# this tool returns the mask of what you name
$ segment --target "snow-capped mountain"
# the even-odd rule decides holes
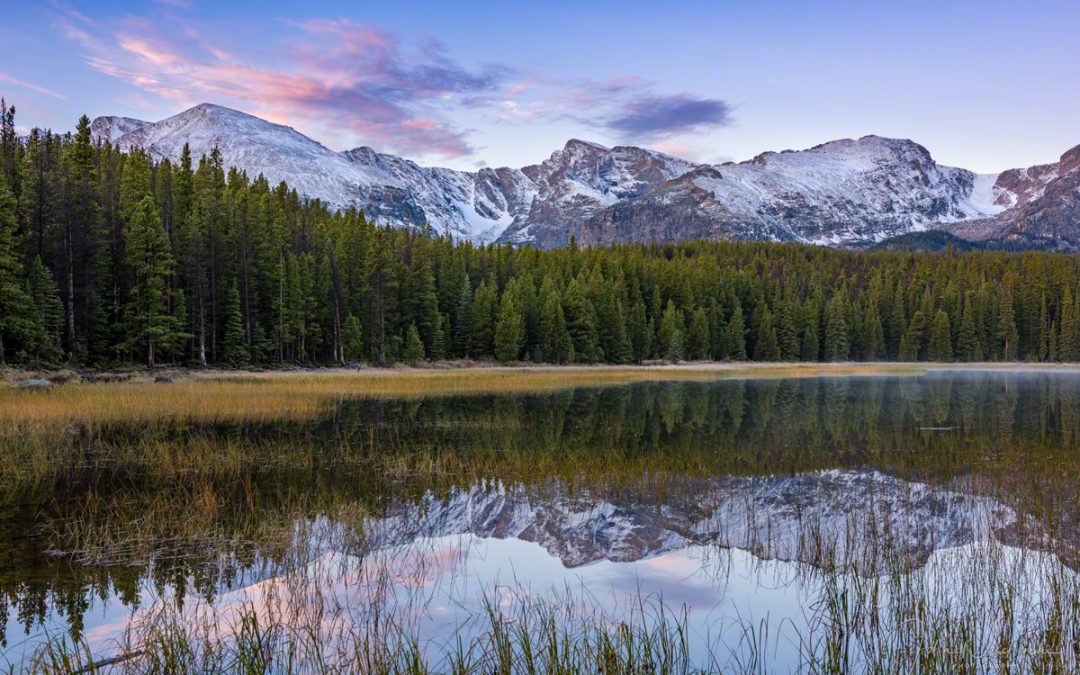
[[[513,219],[521,205],[531,203],[531,181],[521,173],[511,170],[486,170],[474,173],[421,167],[408,160],[362,148],[338,153],[292,129],[225,107],[204,103],[164,120],[152,123],[128,118],[105,117],[94,120],[91,128],[100,139],[108,140],[122,148],[141,146],[157,157],[178,160],[186,143],[195,158],[218,148],[224,164],[244,171],[253,176],[263,174],[272,185],[285,181],[300,194],[338,208],[358,207],[385,224],[416,227],[426,223],[439,232],[448,231],[456,237],[480,241],[493,241]]]
[[[365,147],[338,153],[286,126],[213,104],[202,104],[162,121],[149,122],[119,116],[94,119],[93,133],[124,148],[142,146],[158,157],[178,158],[186,142],[196,158],[218,147],[225,164],[276,183],[285,181],[302,195],[339,208],[356,206],[382,223],[408,227],[430,226],[435,231],[478,242],[501,241],[547,248],[565,245],[573,235],[582,245],[638,241],[674,241],[697,238],[797,241],[836,246],[858,246],[914,232],[945,229],[963,238],[1053,248],[1080,249],[1080,207],[1076,206],[1080,149],[1067,152],[1059,163],[984,175],[937,164],[925,147],[911,141],[872,136],[833,141],[802,151],[766,152],[744,163],[699,164],[635,146],[610,148],[574,139],[539,164],[519,168],[485,168],[474,172],[428,167]]]
[[[555,483],[541,490],[517,485],[480,483],[438,498],[429,494],[421,503],[402,503],[373,525],[369,542],[377,547],[400,546],[422,537],[470,534],[484,538],[514,538],[537,543],[570,568],[602,560],[627,563],[696,544],[712,544],[749,550],[760,557],[816,563],[849,564],[860,559],[867,542],[879,542],[880,532],[889,532],[894,550],[916,564],[923,563],[933,550],[992,540],[1035,547],[1044,545],[1039,524],[1000,502],[960,487],[950,488],[905,480],[868,469],[841,469],[798,474],[704,479],[687,486],[686,498],[674,503],[625,496],[607,498]],[[829,542],[830,561],[822,560],[821,543]]]
[[[1015,169],[1004,172],[997,177],[994,187],[999,204],[1008,208],[996,216],[960,222],[948,228],[952,233],[973,241],[985,241],[1017,248],[1034,248],[1073,251],[1080,250],[1080,144],[1062,155],[1058,162],[1024,169]]]

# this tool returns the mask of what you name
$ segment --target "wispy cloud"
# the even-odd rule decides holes
[[[473,153],[465,131],[442,119],[442,110],[477,105],[500,90],[511,69],[493,66],[470,70],[451,59],[440,44],[428,43],[417,49],[406,49],[396,37],[373,26],[347,20],[314,20],[292,25],[293,33],[281,44],[282,61],[273,65],[254,64],[236,57],[237,50],[214,44],[191,26],[179,26],[169,33],[143,19],[131,18],[92,32],[81,24],[86,18],[71,14],[64,19],[64,34],[87,50],[87,63],[97,71],[128,81],[140,89],[178,103],[191,104],[206,100],[247,107],[250,111],[293,122],[313,122],[327,130],[345,131],[352,138],[400,152],[460,157]]]
[[[4,72],[0,72],[0,82],[9,84],[52,97],[63,100],[65,97],[59,93],[47,88],[12,76]]]
[[[476,154],[470,139],[474,132],[458,121],[470,118],[512,124],[574,121],[607,138],[634,143],[678,142],[678,136],[729,123],[730,109],[725,101],[686,94],[664,94],[655,84],[629,73],[605,80],[570,80],[500,65],[465,66],[450,55],[445,46],[433,40],[405,43],[396,35],[377,26],[348,19],[319,18],[278,24],[279,34],[271,44],[252,44],[252,38],[230,33],[219,24],[205,25],[170,14],[167,22],[134,15],[116,19],[89,18],[72,10],[63,10],[56,23],[61,34],[82,48],[87,64],[95,70],[130,83],[138,96],[151,96],[185,106],[207,101],[233,106],[282,123],[310,129],[340,148],[361,144],[410,155],[462,158]]]

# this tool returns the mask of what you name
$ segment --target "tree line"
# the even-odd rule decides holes
[[[423,225],[410,229],[382,227],[355,209],[341,211],[302,197],[288,187],[223,166],[219,152],[194,159],[186,146],[179,161],[156,160],[141,148],[126,151],[94,139],[85,115],[70,134],[36,129],[24,137],[15,132],[14,109],[0,102],[0,359],[6,364],[103,366],[134,363],[232,366],[298,364],[385,363],[464,358],[557,363],[632,363],[651,359],[793,361],[899,360],[972,361],[1080,361],[1080,260],[1074,255],[1029,252],[861,253],[790,244],[703,241],[551,250],[455,242]]]

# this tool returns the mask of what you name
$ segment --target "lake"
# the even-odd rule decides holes
[[[0,621],[4,621],[0,669],[18,672],[101,664],[108,670],[402,671],[617,671],[650,663],[656,671],[1043,670],[1080,668],[1080,502],[1080,372],[1065,370],[940,370],[923,374],[644,382],[515,393],[376,398],[339,395],[302,414],[213,420],[180,415],[15,429],[0,437]]]

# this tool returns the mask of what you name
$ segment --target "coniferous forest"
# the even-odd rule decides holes
[[[357,211],[338,212],[301,198],[293,190],[224,167],[218,154],[158,162],[138,148],[127,153],[93,139],[86,116],[71,134],[35,130],[25,137],[15,133],[14,109],[3,105],[0,135],[0,359],[8,365],[247,365],[381,363],[464,358],[557,363],[629,363],[652,359],[781,360],[1080,361],[1080,257],[1049,253],[859,253],[799,245],[739,242],[625,245],[598,249],[571,247],[552,251],[455,242],[435,232],[383,228]]]

